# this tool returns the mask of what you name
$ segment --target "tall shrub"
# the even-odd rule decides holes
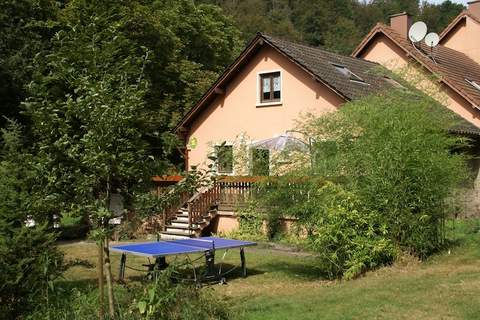
[[[43,299],[48,296],[48,285],[61,271],[62,256],[54,247],[55,235],[48,230],[46,224],[41,223],[41,219],[36,219],[37,224],[28,228],[25,223],[30,212],[32,217],[36,218],[35,213],[31,211],[30,186],[35,177],[30,162],[30,157],[21,147],[20,127],[13,121],[7,129],[2,129],[2,139],[0,147],[0,282],[0,317],[7,319],[14,319],[39,303],[45,303]]]
[[[276,177],[261,183],[258,190],[259,194],[258,201],[266,211],[270,236],[274,235],[278,230],[279,217],[289,216],[297,218],[298,223],[309,248],[317,253],[321,269],[330,277],[343,277],[347,279],[353,278],[367,270],[389,263],[394,259],[396,252],[395,246],[388,236],[386,225],[376,211],[364,211],[357,196],[351,192],[345,190],[339,183],[335,183],[316,176],[297,175],[293,176]]]
[[[342,177],[346,180],[345,186],[359,196],[359,200],[366,212],[378,212],[387,226],[391,238],[402,247],[420,256],[424,256],[437,249],[442,245],[444,238],[443,229],[447,206],[445,201],[451,201],[452,192],[467,178],[465,157],[454,150],[467,141],[456,135],[450,134],[448,129],[459,121],[455,115],[430,98],[401,91],[397,91],[371,96],[348,103],[338,112],[325,115],[310,122],[304,128],[314,137],[315,173],[324,176]]]

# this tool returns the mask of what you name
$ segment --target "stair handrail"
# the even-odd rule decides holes
[[[165,208],[162,213],[162,231],[166,231],[166,226],[169,219],[173,218],[178,210],[187,202],[191,195],[187,192],[182,192],[178,201],[171,205]],[[186,181],[186,177],[182,178],[177,184],[178,186]],[[169,190],[167,194],[171,195],[176,192],[175,188]]]
[[[215,181],[212,186],[208,187],[204,187],[201,189],[189,199],[187,203],[188,213],[188,228],[191,229],[193,224],[199,222],[204,215],[210,211],[211,207],[217,204],[220,198],[220,185]]]

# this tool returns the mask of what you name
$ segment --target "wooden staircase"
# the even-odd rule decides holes
[[[220,196],[220,186],[215,183],[212,187],[201,190],[187,200],[177,206],[178,208],[174,214],[165,215],[164,222],[164,226],[163,230],[160,234],[161,239],[170,239],[189,238],[200,237],[204,229],[209,226],[216,214]]]

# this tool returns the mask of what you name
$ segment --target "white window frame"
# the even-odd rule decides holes
[[[275,69],[275,70],[262,71],[257,73],[256,90],[256,106],[258,107],[271,106],[282,105],[283,103],[283,71],[279,69]],[[260,96],[261,92],[260,88],[261,82],[261,76],[265,74],[273,73],[277,73],[275,72],[280,72],[280,99],[279,101],[271,102],[261,102],[261,98]]]

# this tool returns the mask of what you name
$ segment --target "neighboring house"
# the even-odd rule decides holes
[[[211,161],[208,156],[213,155],[217,156],[216,169],[219,173],[229,175],[260,174],[269,174],[269,160],[275,150],[301,141],[303,137],[292,137],[287,131],[295,128],[296,122],[304,114],[309,113],[317,115],[336,110],[347,101],[400,84],[374,70],[382,67],[376,63],[356,58],[331,53],[317,48],[281,40],[259,33],[239,56],[180,122],[175,130],[186,140],[186,168],[197,166],[205,168]],[[240,140],[244,143],[248,155],[242,155],[236,146]],[[234,162],[240,158],[246,159],[247,166],[237,167]]]
[[[463,53],[479,64],[480,64],[480,1],[473,1],[468,3],[468,10],[464,11],[460,14],[444,29],[440,35],[440,44],[444,46]]]
[[[408,30],[412,23],[412,17],[405,13],[392,16],[390,26],[379,23],[371,30],[353,52],[351,56],[379,63],[388,69],[398,72],[419,89],[434,97],[440,102],[477,127],[480,127],[480,65],[476,62],[477,56],[480,51],[480,29],[480,25],[473,26],[478,20],[472,18],[480,3],[470,4],[469,10],[459,15],[455,20],[442,34],[441,44],[437,46],[432,50],[422,42],[419,46],[414,46],[408,39]],[[458,43],[470,43],[463,47]],[[475,12],[470,8],[474,6]]]
[[[439,45],[432,49],[426,46],[423,42],[414,46],[408,39],[408,31],[413,22],[411,17],[406,12],[392,16],[389,26],[379,23],[369,32],[353,52],[352,56],[378,63],[401,76],[419,89],[430,95],[470,123],[469,125],[463,124],[457,127],[455,131],[473,138],[475,142],[471,150],[474,157],[471,162],[473,174],[476,178],[472,189],[465,192],[465,199],[464,210],[467,214],[476,215],[480,214],[480,153],[479,149],[480,125],[480,1],[474,1],[469,3],[468,9],[457,16],[445,29],[440,35]]]

